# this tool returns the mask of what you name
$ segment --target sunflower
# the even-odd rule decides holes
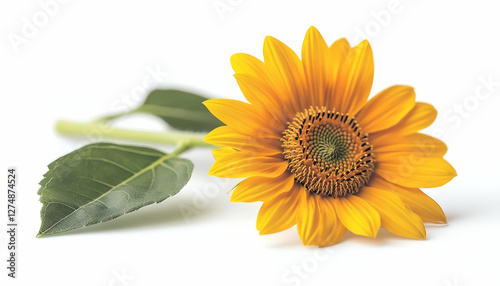
[[[375,237],[381,226],[399,236],[424,240],[426,234],[423,222],[446,223],[446,217],[439,205],[418,188],[442,187],[456,175],[455,169],[442,157],[448,149],[441,140],[418,132],[427,127],[435,120],[437,113],[432,105],[415,101],[415,92],[411,86],[396,85],[383,90],[368,100],[374,73],[373,55],[369,42],[365,40],[352,48],[346,39],[341,39],[328,46],[316,28],[311,27],[306,34],[302,47],[301,59],[287,46],[273,37],[267,36],[264,43],[264,62],[248,54],[237,53],[230,58],[237,82],[248,103],[229,99],[214,99],[204,102],[208,109],[226,125],[215,129],[206,136],[205,142],[224,147],[212,151],[216,160],[208,173],[214,176],[232,178],[246,178],[236,186],[231,197],[232,202],[263,202],[257,217],[257,228],[261,234],[276,233],[297,225],[298,233],[304,245],[328,246],[337,243],[348,230],[357,235]]]

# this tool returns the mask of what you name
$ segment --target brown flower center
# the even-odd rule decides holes
[[[339,197],[356,193],[369,181],[374,169],[374,157],[373,148],[368,141],[368,135],[362,132],[361,128],[353,118],[338,112],[328,110],[324,107],[312,107],[304,111],[297,113],[293,121],[288,123],[288,128],[283,132],[282,143],[284,157],[288,160],[288,169],[295,177],[295,181],[301,184],[309,191],[326,196]]]

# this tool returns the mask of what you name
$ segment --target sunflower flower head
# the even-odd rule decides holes
[[[408,86],[398,85],[387,88],[368,100],[372,84],[374,71],[372,49],[366,40],[354,47],[350,46],[346,39],[341,39],[328,46],[318,31],[312,26],[306,34],[300,58],[286,45],[272,37],[266,37],[264,45],[264,62],[248,54],[235,54],[231,58],[236,80],[248,103],[227,99],[214,99],[204,102],[208,109],[226,125],[215,129],[204,140],[222,147],[213,151],[216,160],[209,173],[214,176],[245,179],[237,185],[231,197],[234,202],[263,202],[257,218],[257,228],[261,234],[277,233],[296,225],[304,245],[328,246],[338,242],[348,230],[357,235],[375,237],[381,226],[394,234],[411,238],[424,239],[426,235],[423,222],[446,223],[446,217],[439,205],[419,189],[442,186],[456,176],[455,170],[443,157],[447,150],[446,145],[440,140],[418,132],[432,124],[437,114],[432,105],[415,101],[415,90]]]

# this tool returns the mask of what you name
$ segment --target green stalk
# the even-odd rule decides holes
[[[137,112],[137,110],[129,110],[131,111],[127,111],[110,115],[99,118],[93,121],[96,122],[103,122],[108,121],[121,117],[128,115],[133,114]]]
[[[83,123],[62,120],[57,122],[56,127],[56,131],[65,135],[76,135],[97,136],[101,138],[109,138],[158,143],[180,146],[182,151],[185,151],[193,147],[215,148],[215,146],[205,142],[202,139],[207,135],[203,133],[172,131],[161,132],[145,131],[132,130],[116,128],[111,127],[110,124],[104,121],[98,121]]]

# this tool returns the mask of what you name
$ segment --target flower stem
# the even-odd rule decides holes
[[[125,111],[123,112],[110,115],[99,118],[94,120],[94,122],[101,122],[108,121],[121,117],[132,114],[137,112],[137,110],[128,110],[130,111]]]
[[[116,128],[111,127],[109,123],[104,121],[98,121],[83,123],[62,120],[57,122],[56,127],[56,131],[62,134],[69,135],[81,135],[89,137],[106,138],[123,139],[128,140],[178,145],[183,152],[193,147],[199,147],[212,148],[216,146],[204,142],[203,138],[207,135],[203,133],[172,131],[161,132],[145,131],[132,130]]]

